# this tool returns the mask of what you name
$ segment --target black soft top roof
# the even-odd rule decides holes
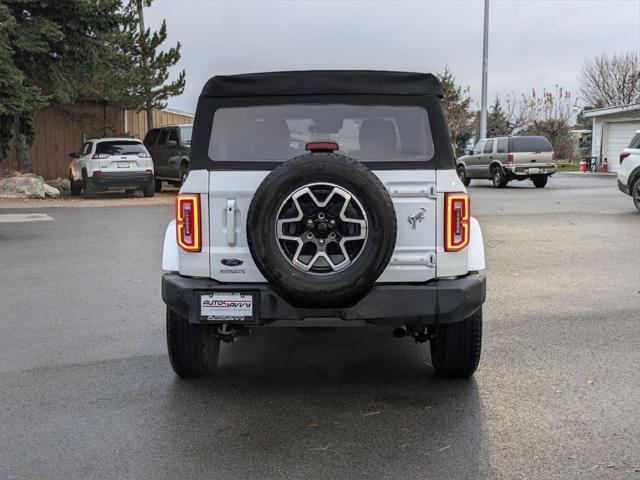
[[[385,71],[345,70],[319,70],[317,71],[291,71],[243,74],[213,77],[205,84],[201,95],[208,97],[237,97],[256,96],[346,94],[395,95],[433,95],[442,96],[441,85],[433,74]]]

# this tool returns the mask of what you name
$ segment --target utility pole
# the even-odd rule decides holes
[[[489,0],[484,0],[484,19],[483,42],[482,80],[481,102],[480,123],[480,139],[486,138],[487,132],[487,87],[488,65],[488,37],[489,15]]]
[[[140,44],[141,54],[143,66],[146,71],[147,63],[147,59],[146,54],[144,50],[144,38],[145,29],[143,7],[143,0],[136,0],[136,3],[139,20],[140,36]],[[150,130],[153,126],[153,110],[148,104],[146,107],[147,129]]]

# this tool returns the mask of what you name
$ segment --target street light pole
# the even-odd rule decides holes
[[[481,102],[480,121],[480,139],[486,138],[487,132],[487,86],[488,64],[488,37],[489,15],[489,0],[484,0],[484,19],[483,42],[482,80]]]

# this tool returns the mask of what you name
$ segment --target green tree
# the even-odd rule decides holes
[[[34,136],[33,118],[36,110],[46,102],[46,98],[38,88],[30,85],[22,71],[18,68],[13,60],[13,51],[10,40],[16,36],[17,23],[7,6],[0,4],[0,161],[8,155],[10,147],[17,137],[24,142],[30,143]]]
[[[18,0],[0,5],[0,79],[0,110],[2,117],[0,144],[0,155],[4,158],[14,142],[17,147],[21,170],[30,170],[31,166],[28,149],[34,137],[34,119],[38,109],[47,104],[68,104],[87,94],[88,88],[102,66],[103,58],[107,58],[110,47],[106,36],[118,31],[123,19],[120,0],[55,1],[51,0]]]
[[[472,135],[474,131],[474,114],[471,109],[472,100],[469,94],[469,87],[464,88],[456,83],[456,79],[452,72],[447,68],[443,72],[438,74],[437,76],[442,86],[443,94],[443,102],[445,117],[448,123],[452,144],[455,145],[456,155],[462,155],[464,152],[464,146]]]
[[[180,58],[180,44],[166,51],[156,52],[167,36],[166,22],[155,34],[140,26],[142,3],[150,5],[150,0],[131,0],[125,5],[122,0],[15,0],[0,3],[0,160],[6,157],[12,145],[16,144],[21,170],[31,170],[29,149],[34,137],[34,120],[39,107],[49,104],[64,108],[80,99],[103,100],[120,107],[138,110],[164,108],[169,97],[181,93],[184,87],[184,70],[175,82],[167,83],[168,71]]]
[[[488,137],[504,136],[511,134],[513,129],[511,124],[505,111],[503,110],[502,105],[498,96],[496,96],[495,102],[490,106],[487,117],[487,133]]]
[[[181,56],[180,52],[181,46],[180,41],[174,47],[164,50],[159,50],[167,37],[167,25],[164,19],[159,30],[154,32],[144,26],[144,8],[151,6],[153,0],[131,0],[125,9],[126,19],[124,34],[120,37],[119,48],[124,53],[123,60],[128,63],[126,70],[119,70],[127,73],[121,76],[119,83],[111,83],[121,87],[120,91],[125,92],[117,102],[128,108],[147,111],[148,128],[153,127],[152,110],[166,108],[168,99],[173,96],[179,95],[183,92],[185,84],[185,73],[183,69],[174,81],[168,82],[169,76],[169,69],[177,64]]]

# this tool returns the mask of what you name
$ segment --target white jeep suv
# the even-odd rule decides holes
[[[69,178],[72,195],[79,195],[83,193],[85,198],[94,198],[98,192],[110,189],[124,189],[130,193],[141,189],[145,197],[152,197],[155,191],[154,178],[154,166],[151,156],[144,145],[140,140],[132,138],[97,138],[87,140],[78,153],[70,153]]]
[[[480,224],[470,216],[470,200],[456,172],[450,136],[442,110],[440,85],[435,76],[417,73],[361,71],[308,71],[254,74],[212,77],[206,84],[199,99],[192,138],[190,173],[176,200],[176,219],[169,224],[164,240],[162,296],[167,308],[167,340],[171,366],[180,377],[211,375],[217,364],[220,341],[230,342],[256,328],[268,325],[376,325],[393,327],[393,335],[430,343],[433,367],[439,376],[468,378],[477,368],[481,351],[482,307],[485,297],[484,252]]]
[[[640,131],[637,131],[629,145],[619,156],[620,164],[617,176],[619,189],[624,193],[632,197],[636,208],[640,211]]]

